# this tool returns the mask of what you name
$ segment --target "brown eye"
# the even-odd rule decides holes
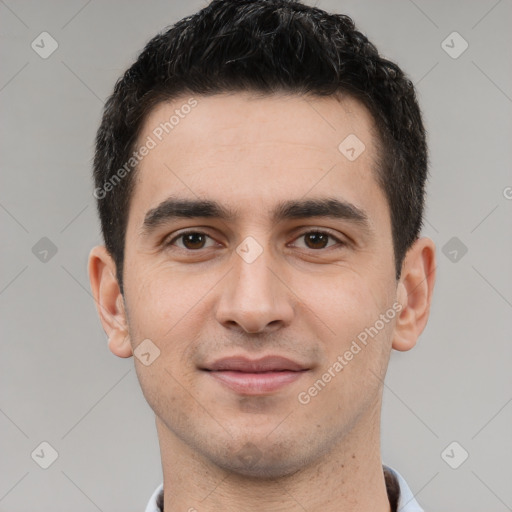
[[[303,239],[304,243],[299,245],[299,247],[309,249],[317,250],[326,249],[332,246],[337,245],[343,246],[346,245],[345,243],[330,233],[322,231],[310,231],[301,234],[297,239]]]
[[[180,248],[193,251],[194,250],[199,250],[205,248],[205,244],[208,238],[212,238],[206,234],[201,232],[192,231],[181,233],[181,234],[173,238],[167,245],[171,246],[176,245]],[[181,244],[176,244],[174,243],[181,240]]]
[[[205,236],[200,233],[187,233],[189,234],[182,235],[183,243],[186,248],[191,249],[201,249],[204,244],[205,240]]]
[[[321,249],[325,248],[331,235],[319,232],[312,232],[304,235],[306,243],[309,248],[316,249]]]

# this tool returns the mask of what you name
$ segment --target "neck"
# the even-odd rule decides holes
[[[358,431],[352,430],[327,453],[320,455],[313,463],[303,466],[296,471],[278,478],[253,478],[224,470],[193,450],[173,434],[157,416],[156,422],[160,445],[164,480],[164,512],[172,512],[180,510],[208,512],[221,510],[230,511],[278,511],[282,512],[307,510],[311,512],[361,512],[371,510],[377,512],[390,512],[391,508],[388,500],[380,453],[379,419],[373,414],[367,421],[358,422]]]

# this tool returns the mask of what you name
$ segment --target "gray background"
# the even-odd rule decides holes
[[[86,265],[90,248],[101,242],[90,177],[93,142],[104,102],[121,72],[131,63],[144,43],[164,27],[205,5],[199,1],[0,1],[1,47],[0,103],[1,107],[1,162],[0,215],[3,233],[0,285],[2,320],[2,356],[0,360],[0,511],[141,511],[162,477],[154,417],[139,388],[132,359],[119,359],[110,352],[90,292]],[[511,327],[512,299],[512,193],[511,154],[512,116],[511,1],[359,1],[321,0],[316,5],[327,10],[349,14],[385,56],[397,61],[417,86],[429,136],[432,174],[429,186],[425,234],[437,244],[438,272],[430,321],[414,351],[393,354],[386,382],[383,413],[383,461],[401,472],[426,511],[512,511],[511,473],[512,445]],[[46,30],[60,45],[53,54],[44,60],[30,46]],[[44,440],[58,452],[58,459],[47,469],[42,469],[31,456]],[[445,38],[456,30],[470,46],[457,59],[449,55],[462,49],[462,39]],[[46,236],[57,248],[56,254],[40,252],[49,245]],[[470,455],[461,465],[465,451]]]

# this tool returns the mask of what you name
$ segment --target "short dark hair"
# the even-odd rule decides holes
[[[101,124],[97,133],[94,163],[95,193],[105,245],[115,262],[118,281],[123,294],[123,263],[128,213],[135,180],[136,164],[131,158],[142,126],[149,112],[159,103],[187,94],[211,94],[248,91],[270,94],[280,92],[303,95],[326,96],[344,93],[360,101],[371,112],[377,131],[378,164],[375,172],[377,182],[385,194],[390,209],[396,276],[398,281],[406,252],[418,237],[422,227],[425,189],[428,170],[426,135],[413,84],[396,64],[380,56],[375,46],[356,28],[351,18],[345,15],[329,13],[293,0],[213,0],[208,6],[178,22],[149,41],[135,62],[116,83],[113,93],[106,102]],[[118,171],[124,168],[121,179]]]

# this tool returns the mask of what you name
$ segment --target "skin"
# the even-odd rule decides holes
[[[103,245],[93,248],[89,257],[89,276],[100,319],[109,339],[109,348],[118,357],[130,357],[141,342],[149,338],[161,353],[148,367],[133,358],[143,394],[155,413],[163,467],[165,510],[232,511],[389,511],[380,452],[380,416],[384,378],[391,350],[411,350],[427,323],[435,279],[435,244],[429,237],[419,238],[407,253],[399,283],[395,279],[390,213],[385,196],[377,184],[373,170],[377,150],[372,118],[362,104],[350,98],[308,98],[291,95],[259,96],[237,93],[195,97],[199,104],[140,162],[130,207],[125,250],[124,297],[120,294],[113,261]],[[254,358],[276,353],[304,364],[309,368],[299,379],[277,391],[256,396],[242,395],[223,386],[200,368],[218,358],[238,354]],[[348,201],[367,213],[371,231],[367,233],[350,220],[318,217],[272,222],[271,213],[276,204],[284,200],[335,197]],[[170,196],[191,199],[212,199],[238,212],[230,221],[207,218],[179,219],[166,223],[147,236],[140,234],[145,214]],[[309,389],[349,348],[358,335],[396,304],[402,309],[307,404],[299,403],[298,394]],[[147,118],[140,136],[141,143],[190,98],[185,97],[157,105]],[[367,147],[355,161],[349,161],[337,147],[350,134],[355,134]],[[235,250],[248,235],[254,238],[264,251],[249,264]],[[203,242],[174,239],[187,228],[207,234]],[[332,234],[324,246],[307,234],[316,229]]]

